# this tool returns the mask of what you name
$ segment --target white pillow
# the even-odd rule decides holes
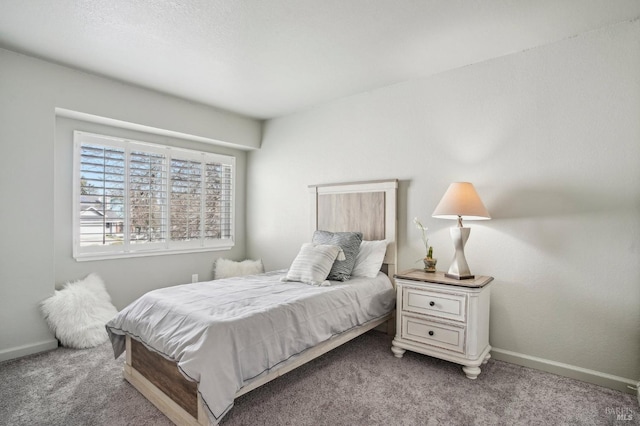
[[[239,262],[222,258],[218,258],[215,263],[214,275],[214,279],[219,279],[240,276],[260,274],[264,272],[264,268],[262,260],[246,260]]]
[[[329,285],[329,281],[326,281],[335,259],[344,260],[344,254],[341,248],[335,245],[316,245],[309,243],[305,243],[301,248],[288,271],[286,276],[282,278],[282,281],[295,281],[313,285]]]
[[[117,314],[117,310],[111,303],[111,299],[105,288],[103,281],[97,274],[93,273],[82,280],[65,284],[61,290],[56,290],[54,295],[42,302],[41,307],[44,317],[50,328],[64,346],[74,348],[87,348],[94,347],[105,342],[109,338],[104,325]]]
[[[364,277],[375,278],[380,270],[386,253],[387,244],[386,240],[378,240],[374,241],[362,241],[359,251],[357,255],[354,268],[352,272],[352,276],[360,276]]]

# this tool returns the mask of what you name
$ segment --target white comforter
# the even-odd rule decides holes
[[[243,386],[305,350],[349,329],[385,315],[395,307],[395,294],[387,276],[381,273],[375,279],[355,278],[344,283],[333,282],[329,287],[317,287],[295,282],[280,282],[285,270],[271,273],[170,287],[149,292],[121,311],[107,326],[116,358],[124,351],[124,335],[129,334],[166,358],[177,362],[179,368],[186,377],[199,383],[199,390],[213,422],[217,423],[232,406],[235,394]]]

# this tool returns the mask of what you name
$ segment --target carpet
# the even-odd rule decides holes
[[[458,365],[407,351],[402,359],[395,358],[390,351],[391,337],[373,330],[274,381],[237,399],[234,407],[221,422],[222,426],[249,425],[613,425],[640,425],[638,404],[635,396],[567,378],[491,359],[476,381],[467,379]],[[169,425],[173,424],[122,378],[123,357],[115,361],[108,343],[92,349],[75,350],[64,348],[0,364],[0,425]]]

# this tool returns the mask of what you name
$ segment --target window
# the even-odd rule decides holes
[[[74,257],[79,260],[88,260],[232,248],[234,242],[233,203],[235,157],[183,149],[80,132],[74,132]]]

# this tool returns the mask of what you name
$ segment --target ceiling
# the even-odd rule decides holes
[[[557,41],[580,33],[640,16],[640,0],[242,0],[0,0],[0,46],[93,73],[261,119],[277,117],[345,96],[475,63]]]

